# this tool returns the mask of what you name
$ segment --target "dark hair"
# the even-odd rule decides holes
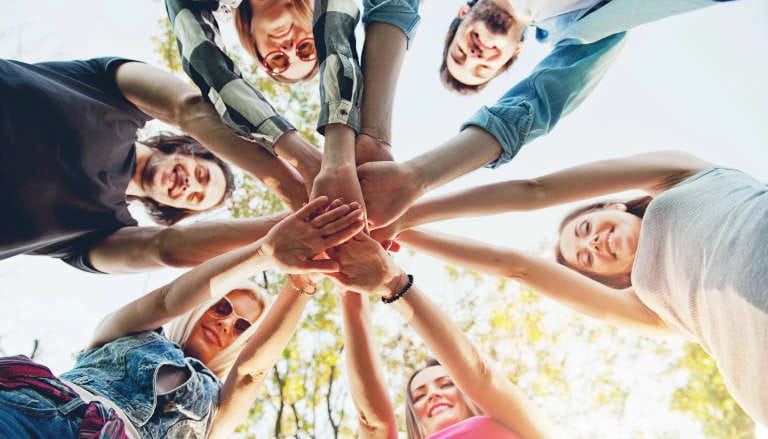
[[[634,215],[642,219],[649,204],[653,198],[649,196],[643,196],[626,201],[608,200],[597,202],[577,208],[564,217],[559,226],[558,233],[560,235],[566,225],[576,218],[588,213],[605,209],[614,204],[620,203],[626,205],[626,213]],[[630,274],[626,273],[615,275],[602,275],[581,270],[576,267],[570,265],[565,259],[560,247],[559,239],[556,248],[556,259],[558,263],[574,270],[588,277],[612,288],[621,289],[631,286],[631,281]]]
[[[442,365],[436,358],[429,358],[426,362],[424,366],[414,371],[409,378],[406,385],[405,414],[407,437],[409,439],[424,439],[425,437],[421,425],[416,416],[410,389],[413,380],[417,374],[430,367]],[[483,411],[459,389],[462,398],[469,408],[473,415],[484,415]]]
[[[263,63],[263,57],[259,52],[253,40],[251,29],[251,22],[253,17],[253,13],[249,1],[243,0],[238,7],[233,10],[235,28],[241,45],[252,58],[258,61],[258,65],[266,70]],[[293,79],[286,78],[280,74],[273,74],[268,72],[269,77],[280,83],[291,84],[308,80],[315,76],[319,70],[319,62],[316,61],[314,67],[308,74],[301,78]],[[311,23],[313,14],[313,5],[312,0],[294,0],[294,7],[299,11],[301,15]]]
[[[445,40],[441,66],[439,70],[441,81],[446,89],[465,95],[477,93],[487,86],[491,79],[481,84],[473,85],[468,85],[461,82],[452,75],[448,69],[446,60],[449,54],[449,48],[456,34],[458,27],[464,18],[455,17],[449,25]],[[494,77],[510,68],[517,58],[517,55],[514,55],[501,67]],[[466,2],[470,8],[474,6],[478,0],[470,0]]]
[[[226,186],[224,195],[220,201],[207,210],[212,210],[224,204],[234,190],[234,177],[229,165],[216,156],[190,136],[162,133],[140,141],[144,145],[167,155],[178,154],[196,157],[212,161],[221,168],[224,175]],[[158,224],[169,226],[174,224],[185,218],[203,212],[164,205],[149,197],[127,197],[129,201],[138,200],[144,204],[150,217]]]

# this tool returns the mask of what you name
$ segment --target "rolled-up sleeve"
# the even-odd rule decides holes
[[[375,22],[386,23],[398,27],[405,33],[409,41],[413,38],[420,19],[418,12],[420,0],[363,0],[364,9],[362,21],[365,26]]]
[[[217,23],[211,11],[219,4],[215,2],[198,2],[187,0],[165,0],[166,8],[173,32],[176,38],[184,71],[200,89],[204,97],[214,106],[224,122],[238,135],[248,140],[255,142],[274,154],[274,144],[285,132],[295,128],[276,111],[263,95],[244,79],[232,60],[225,52]]]
[[[492,107],[483,107],[468,121],[463,124],[461,130],[472,125],[488,131],[502,144],[502,154],[486,167],[495,168],[512,160],[522,146],[542,135],[549,133],[560,119],[581,104],[603,77],[623,46],[624,37],[626,33],[622,32],[589,44],[579,44],[568,40],[558,43],[550,54],[536,66],[531,75],[513,87]]]
[[[326,126],[335,122],[349,126],[358,134],[360,126],[360,110],[363,88],[363,76],[358,57],[354,32],[360,17],[360,12],[354,0],[315,0],[313,33],[316,42],[320,76],[320,95],[321,105],[317,128],[318,132],[324,135]]]

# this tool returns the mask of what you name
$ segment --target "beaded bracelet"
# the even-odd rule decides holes
[[[406,294],[413,285],[414,278],[412,274],[407,274],[408,280],[407,284],[396,294],[389,298],[381,297],[381,301],[386,304],[392,303],[396,301]]]

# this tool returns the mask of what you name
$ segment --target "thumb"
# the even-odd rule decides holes
[[[305,270],[308,272],[312,272],[325,273],[330,275],[339,271],[339,265],[336,261],[327,259],[322,259],[320,260],[311,260],[306,263],[303,268]]]

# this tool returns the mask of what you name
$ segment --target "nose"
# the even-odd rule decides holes
[[[286,38],[279,42],[279,47],[288,54],[293,48],[294,46],[294,36],[293,34],[289,34]]]
[[[216,324],[220,327],[225,334],[228,334],[232,332],[235,320],[234,320],[232,315],[231,315],[224,318],[217,320]]]

